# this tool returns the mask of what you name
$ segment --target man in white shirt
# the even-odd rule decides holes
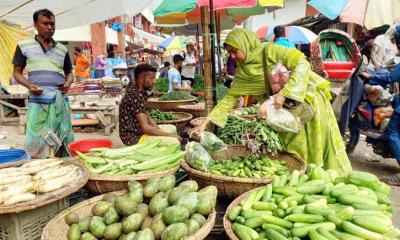
[[[174,65],[173,67],[169,69],[168,73],[169,85],[168,93],[175,91],[187,91],[191,92],[192,88],[190,87],[183,87],[182,84],[182,80],[180,71],[179,71],[182,66],[183,58],[180,54],[177,54],[173,56],[173,61]]]
[[[374,41],[373,50],[372,48],[370,67],[379,68],[385,67],[393,58],[397,55],[398,51],[395,41],[394,32],[395,32],[393,27],[391,27],[385,34],[377,36]]]
[[[191,82],[191,86],[193,86],[195,74],[195,70],[198,63],[196,56],[194,44],[194,43],[189,41],[187,42],[186,43],[186,47],[187,51],[184,54],[184,59],[182,67],[182,71],[181,76],[182,74],[182,80],[188,80]]]

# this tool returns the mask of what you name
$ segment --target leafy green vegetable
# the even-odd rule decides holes
[[[176,116],[169,112],[163,112],[158,109],[154,110],[151,110],[149,114],[151,118],[155,120],[155,121],[162,120],[174,120],[179,119]]]
[[[195,78],[194,83],[192,87],[192,92],[203,92],[205,91],[204,86],[204,77],[201,75],[196,75]]]
[[[160,97],[159,100],[162,101],[180,100],[187,100],[192,99],[195,97],[184,91],[174,91],[169,93],[168,93]]]
[[[157,92],[165,93],[168,92],[169,86],[169,82],[168,78],[159,78],[159,80],[158,78],[154,87],[154,90]]]

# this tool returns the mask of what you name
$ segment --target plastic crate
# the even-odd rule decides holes
[[[19,213],[1,214],[0,217],[0,240],[40,240],[43,229],[48,222],[60,212],[65,209],[69,207],[69,198],[67,197],[57,201],[41,207],[32,210],[24,211]]]

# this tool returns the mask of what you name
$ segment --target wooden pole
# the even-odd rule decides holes
[[[199,37],[200,35],[199,24],[196,24],[196,30],[197,28],[196,37],[197,53],[197,59],[199,62],[200,63],[200,42]],[[199,73],[202,74],[203,74],[203,65],[201,64],[198,64],[199,68]]]
[[[211,66],[211,61],[210,54],[211,50],[210,48],[209,27],[209,23],[208,8],[206,7],[201,7],[201,13],[202,31],[203,53],[203,58],[204,69],[203,67],[204,73],[204,82],[206,94],[205,104],[207,113],[211,112],[213,108],[213,89],[212,85]]]
[[[212,77],[213,97],[213,104],[215,105],[217,104],[216,83],[216,72],[215,65],[216,67],[215,50],[215,24],[213,0],[209,0],[210,11],[209,15],[210,17],[210,26],[211,46],[211,67]]]
[[[216,25],[217,43],[217,51],[218,61],[217,59],[218,67],[218,80],[219,78],[220,80],[223,67],[223,62],[221,62],[221,50],[220,46],[221,40],[221,18],[220,13],[216,13],[216,18],[215,16],[216,21]]]

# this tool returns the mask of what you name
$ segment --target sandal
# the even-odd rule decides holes
[[[396,175],[392,175],[386,176],[381,178],[381,181],[389,185],[396,186],[400,186],[400,174],[394,174]]]

